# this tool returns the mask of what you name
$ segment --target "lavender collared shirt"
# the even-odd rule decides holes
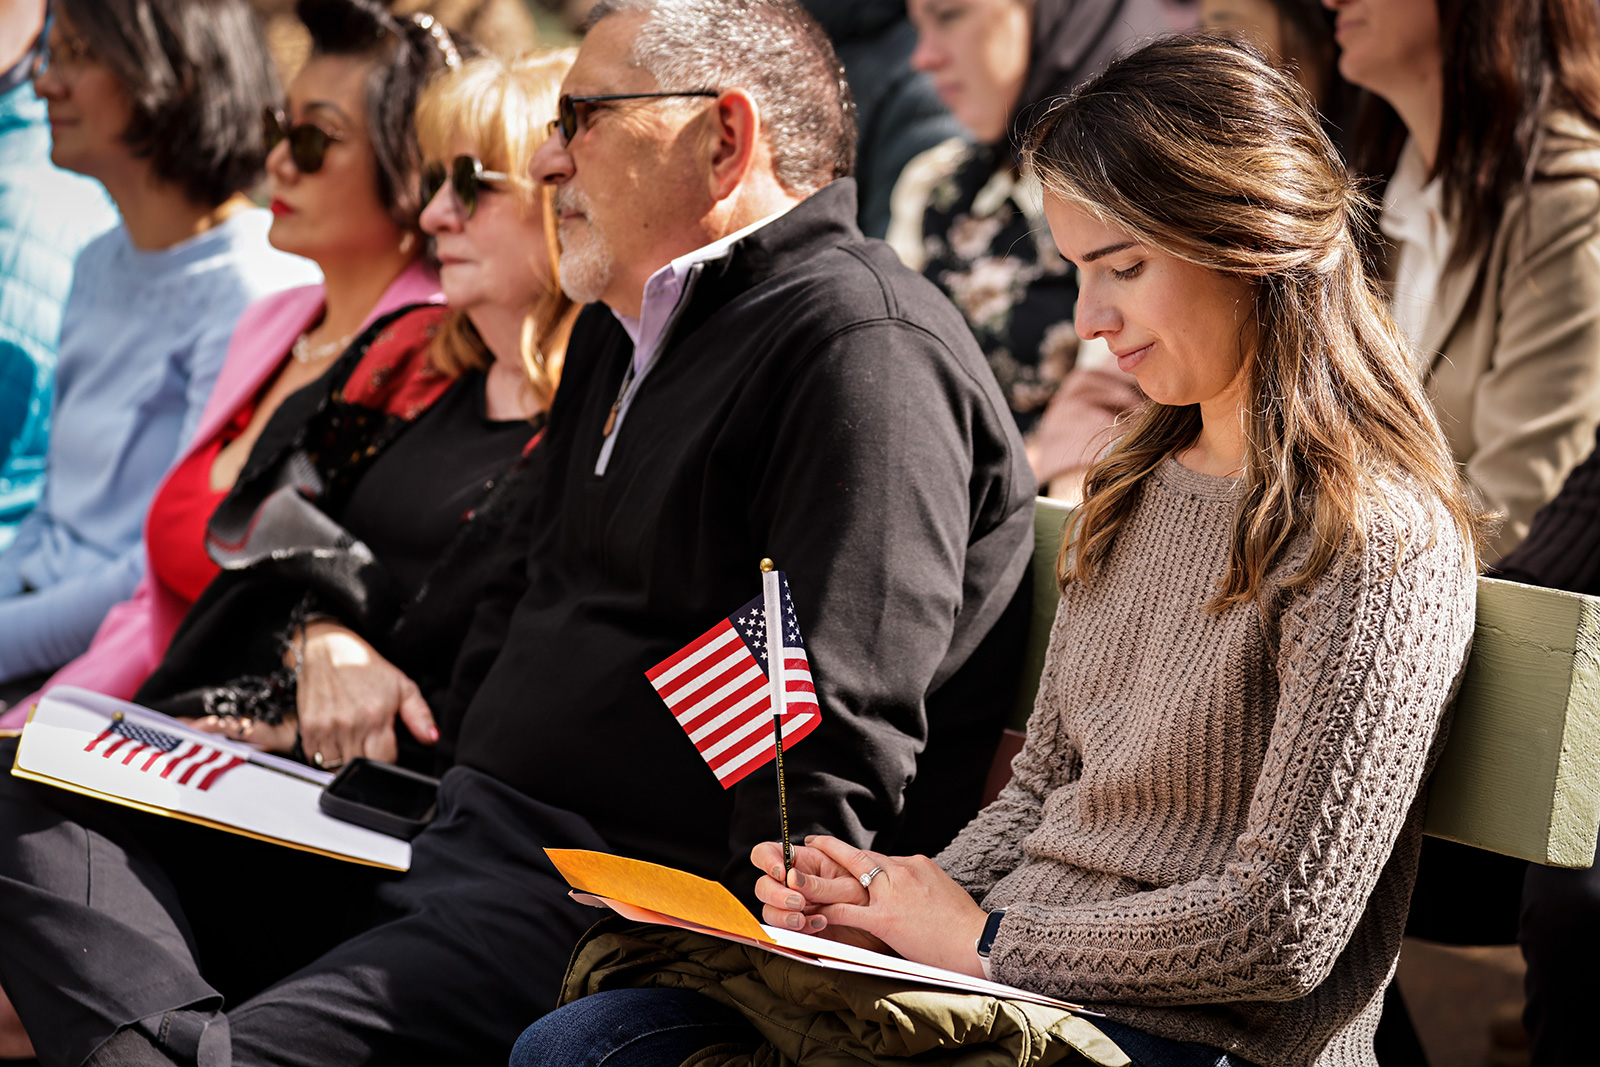
[[[615,316],[635,345],[631,375],[619,396],[616,417],[597,459],[595,474],[603,477],[632,400],[659,356],[661,344],[693,290],[695,282],[704,264],[728,256],[734,244],[787,213],[786,209],[768,216],[753,224],[673,260],[650,276],[646,283],[639,316],[634,318],[613,310]]]

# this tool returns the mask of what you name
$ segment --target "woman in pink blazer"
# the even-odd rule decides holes
[[[316,17],[337,5],[304,5],[315,52],[289,90],[289,112],[266,115],[273,246],[317,262],[325,282],[268,297],[247,308],[234,333],[220,374],[193,439],[156,493],[145,528],[146,572],[132,598],[111,608],[87,652],[58,671],[43,689],[66,683],[129,699],[158,664],[187,609],[215,571],[201,546],[209,514],[234,483],[263,427],[285,398],[321,377],[354,337],[375,319],[406,305],[444,302],[437,275],[420,257],[420,154],[412,124],[387,117],[410,114],[419,89],[436,70],[460,63],[452,42],[407,19],[375,50],[369,40],[342,41],[340,19]],[[21,727],[37,693],[0,716],[0,729]],[[397,94],[410,98],[405,109],[378,108],[372,104]],[[366,92],[373,76],[384,81],[384,93]]]
[[[62,684],[74,685],[128,700],[158,664],[174,632],[192,601],[159,579],[147,561],[145,574],[131,598],[111,608],[88,650],[58,671],[44,688]],[[219,431],[283,368],[289,347],[323,311],[324,287],[320,285],[294,289],[262,299],[247,309],[236,328],[219,379],[201,417],[196,436],[179,460],[179,466],[216,437]],[[392,282],[359,325],[363,328],[374,319],[406,305],[443,300],[435,274],[421,261],[414,261]],[[35,696],[0,717],[0,726],[20,726]],[[146,527],[146,543],[162,532]]]

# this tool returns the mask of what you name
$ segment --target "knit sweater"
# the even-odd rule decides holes
[[[1291,545],[1256,604],[1206,611],[1227,561],[1239,483],[1187,470],[1169,458],[1148,479],[1108,558],[1086,584],[1073,583],[1061,599],[1037,703],[1009,785],[937,859],[986,909],[1008,907],[990,958],[996,980],[1095,1005],[1111,1018],[1165,1037],[1215,1046],[1262,1065],[1369,1064],[1382,995],[1397,961],[1420,840],[1422,807],[1416,801],[1468,650],[1474,622],[1476,581],[1454,524],[1412,493],[1395,487],[1371,508],[1364,550],[1346,547],[1312,588],[1293,594],[1282,587],[1305,559],[1308,538]]]

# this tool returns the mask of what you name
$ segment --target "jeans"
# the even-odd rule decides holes
[[[693,991],[660,988],[615,989],[582,998],[540,1019],[523,1033],[510,1055],[510,1067],[676,1067],[700,1049],[722,1044],[735,1044],[754,1049],[762,1040],[758,1032],[739,1013]]]
[[[1255,1067],[1250,1062],[1217,1049],[1196,1043],[1178,1042],[1157,1036],[1105,1019],[1092,1019],[1093,1024],[1116,1043],[1130,1058],[1134,1067]]]
[[[679,989],[639,988],[606,991],[577,1000],[542,1018],[523,1033],[513,1050],[509,1067],[676,1067],[700,1049],[724,1044],[753,1049],[763,1042],[758,1032],[737,1012],[699,994]],[[1171,1041],[1098,1018],[1093,1023],[1129,1055],[1135,1067],[1254,1067],[1250,1063],[1204,1045]]]

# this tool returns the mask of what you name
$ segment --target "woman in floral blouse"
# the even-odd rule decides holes
[[[1168,28],[1159,0],[911,0],[907,7],[920,35],[912,66],[929,74],[943,100],[976,142],[947,141],[910,162],[896,187],[889,240],[904,260],[940,287],[964,313],[1024,434],[1031,435],[1050,401],[1081,355],[1073,324],[1077,277],[1051,244],[1037,182],[1019,175],[1015,131],[1047,102],[1098,72],[1126,43]],[[1091,390],[1104,398],[1089,405],[1082,447],[1097,448],[1090,440],[1138,396],[1131,381],[1111,368],[1098,371],[1109,379]],[[1029,448],[1041,485],[1069,464]]]

